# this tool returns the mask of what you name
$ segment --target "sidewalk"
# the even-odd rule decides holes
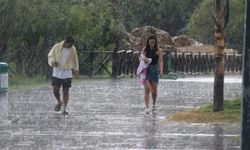
[[[240,124],[191,124],[167,122],[165,118],[173,113],[194,108],[207,103],[212,99],[213,91],[213,82],[210,82],[212,77],[208,77],[209,82],[203,82],[205,78],[196,77],[197,81],[187,77],[183,79],[171,80],[164,79],[160,80],[157,104],[157,112],[148,116],[144,117],[143,87],[138,83],[137,79],[122,79],[114,81],[110,80],[86,80],[78,84],[74,84],[70,92],[69,110],[71,114],[66,117],[59,113],[53,112],[56,101],[52,94],[52,89],[50,86],[26,91],[20,91],[4,96],[0,95],[1,100],[8,98],[8,119],[0,124],[0,149],[37,150],[92,150],[115,149],[119,150],[124,149],[141,149],[188,150],[233,150],[240,149]],[[225,82],[225,98],[237,97],[241,97],[241,87],[240,76],[236,76],[231,78]],[[14,118],[18,115],[18,120]]]

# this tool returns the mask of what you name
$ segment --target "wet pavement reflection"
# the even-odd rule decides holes
[[[159,121],[157,124],[157,119],[154,117],[156,117],[156,113],[153,112],[152,114],[152,118],[150,118],[146,116],[144,117],[143,121],[143,125],[145,134],[144,137],[145,139],[143,144],[145,149],[156,149],[158,145],[157,136],[158,129]]]
[[[0,123],[1,123],[8,120],[8,105],[9,107],[8,102],[8,93],[5,92],[3,93],[0,92]]]
[[[213,93],[213,84],[210,77],[203,78],[195,77],[199,80],[195,80],[193,77],[176,80],[160,80],[156,112],[152,112],[149,116],[144,116],[143,87],[139,84],[137,79],[127,79],[111,80],[107,79],[99,80],[85,80],[78,83],[74,83],[70,93],[69,110],[70,114],[67,116],[54,112],[54,106],[56,102],[52,94],[52,89],[50,86],[27,90],[16,91],[8,94],[0,93],[0,149],[7,150],[17,149],[20,150],[67,150],[76,149],[82,150],[125,149],[141,149],[188,150],[233,150],[240,149],[240,124],[212,124],[182,123],[168,122],[165,118],[173,113],[191,109],[207,103],[211,101]],[[225,81],[225,98],[241,97],[241,80],[239,76],[233,77]]]
[[[211,126],[213,130],[215,136],[214,139],[214,143],[213,141],[214,145],[214,149],[217,150],[222,150],[224,149],[223,140],[223,133],[224,135],[223,131],[223,127],[220,125],[216,124],[212,126]]]

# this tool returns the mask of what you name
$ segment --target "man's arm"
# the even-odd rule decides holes
[[[74,49],[75,53],[74,51],[74,59],[75,63],[74,66],[74,70],[73,70],[76,77],[78,77],[79,73],[79,62],[77,52],[75,48]]]
[[[48,64],[52,67],[56,67],[57,66],[57,62],[55,60],[55,44],[52,49],[50,51],[48,55]]]

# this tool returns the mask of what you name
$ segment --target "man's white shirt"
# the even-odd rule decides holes
[[[63,48],[61,52],[61,58],[59,60],[58,65],[57,67],[53,67],[53,72],[52,76],[60,79],[72,78],[73,77],[72,72],[72,70],[70,69],[64,69],[64,65],[65,65],[67,58],[68,60],[69,54],[69,49],[67,48]]]

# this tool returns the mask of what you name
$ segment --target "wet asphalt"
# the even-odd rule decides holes
[[[152,149],[173,150],[236,150],[240,149],[240,123],[230,124],[209,124],[168,122],[165,118],[176,112],[189,110],[211,102],[213,95],[213,78],[210,76],[188,76],[177,80],[161,79],[158,88],[157,111],[147,116],[144,115],[143,86],[138,83],[138,79],[134,78],[125,78],[116,80],[108,79],[86,79],[81,81],[75,82],[70,90],[70,98],[68,108],[70,114],[66,116],[54,111],[56,101],[52,93],[52,87],[49,85],[28,90],[19,90],[9,93],[0,93],[0,149],[5,150],[99,150],[108,149],[121,150],[125,149],[136,150]],[[225,98],[241,97],[241,75],[225,76],[224,94]]]

